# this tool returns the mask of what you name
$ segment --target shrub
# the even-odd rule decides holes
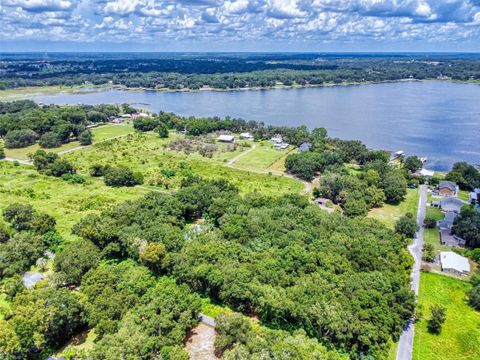
[[[437,223],[437,222],[434,218],[427,216],[424,220],[424,227],[427,228],[435,228]]]
[[[90,130],[85,130],[79,134],[78,139],[80,143],[81,146],[91,145],[93,142],[93,138],[92,134]]]
[[[58,159],[53,162],[50,167],[50,171],[53,176],[60,177],[65,174],[74,174],[76,171],[74,167],[66,160],[62,159]]]
[[[63,144],[59,137],[57,133],[51,132],[47,132],[40,137],[39,144],[42,148],[54,148],[59,147]]]
[[[104,176],[104,181],[107,186],[111,186],[115,187],[122,186],[133,186],[143,184],[143,174],[136,172],[135,173],[126,167],[120,166],[121,167],[111,168],[107,170]]]
[[[167,128],[165,124],[160,124],[157,128],[156,130],[160,138],[168,138],[169,134],[168,128]]]
[[[431,308],[431,316],[429,320],[428,321],[428,328],[429,332],[436,334],[438,334],[441,332],[442,326],[446,319],[445,310],[446,309],[442,306],[438,305],[433,305]]]
[[[82,184],[86,182],[86,179],[82,176],[78,174],[74,174],[66,173],[61,176],[62,179],[70,183],[75,184]]]
[[[469,305],[473,307],[474,309],[479,310],[480,310],[480,285],[478,285],[474,287],[468,292]]]
[[[412,238],[418,230],[419,228],[412,214],[408,213],[407,214],[403,216],[396,222],[395,226],[395,230],[396,232],[406,236],[407,237]]]
[[[28,129],[22,130],[15,130],[8,132],[5,138],[5,148],[21,148],[29,146],[34,144],[38,138],[37,133],[32,130]]]

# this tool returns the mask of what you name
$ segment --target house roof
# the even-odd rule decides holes
[[[441,209],[447,211],[451,211],[460,212],[461,209],[463,204],[461,200],[454,198],[447,197],[442,199],[441,199],[440,203]]]
[[[429,170],[422,168],[419,172],[420,175],[424,176],[433,177],[435,173],[433,170]]]
[[[299,147],[299,151],[304,152],[309,151],[312,145],[311,143],[302,143]]]
[[[459,272],[470,272],[470,265],[468,259],[453,252],[448,251],[440,253],[440,258],[442,269],[451,269],[455,270]]]
[[[230,135],[220,135],[217,140],[220,141],[227,141],[229,142],[234,140],[234,136]]]
[[[25,272],[23,276],[23,283],[26,288],[31,288],[39,281],[44,279],[44,276],[41,274],[37,272]]]
[[[456,183],[451,181],[450,181],[443,180],[439,182],[439,186],[438,187],[439,189],[446,188],[447,188],[452,191],[456,191]]]

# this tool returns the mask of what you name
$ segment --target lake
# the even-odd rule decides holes
[[[360,139],[369,147],[394,151],[403,149],[406,154],[414,154],[428,157],[427,168],[442,171],[448,170],[455,161],[467,161],[473,164],[480,164],[480,85],[435,81],[424,82],[405,82],[367,85],[265,90],[261,91],[232,91],[170,92],[106,90],[73,94],[62,93],[34,97],[38,101],[50,104],[72,104],[129,103],[155,112],[164,111],[186,116],[229,116],[261,121],[267,124],[293,126],[305,125],[309,128],[326,127],[330,136],[346,139]]]

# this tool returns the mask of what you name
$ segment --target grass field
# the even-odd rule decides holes
[[[409,212],[416,216],[417,212],[418,204],[418,189],[407,189],[407,194],[405,199],[400,204],[396,205],[385,204],[383,207],[370,210],[368,217],[377,219],[388,227],[393,229],[397,220],[404,214]]]
[[[72,226],[87,214],[94,212],[99,212],[109,207],[113,204],[141,196],[148,191],[137,188],[113,188],[105,186],[101,179],[91,178],[84,184],[71,184],[61,179],[38,174],[33,167],[24,165],[16,166],[12,163],[0,161],[0,212],[8,205],[16,202],[29,203],[36,209],[43,211],[55,217],[57,224],[57,228],[64,238],[68,240],[74,237],[69,233]]]
[[[480,359],[480,312],[474,310],[466,303],[466,294],[471,286],[469,282],[442,275],[430,273],[422,273],[419,292],[418,305],[424,317],[415,325],[415,334],[413,354],[413,360],[475,360]],[[427,320],[430,315],[430,307],[435,304],[446,307],[446,320],[439,335],[430,334],[427,329]]]
[[[239,159],[235,164],[235,167],[246,169],[251,169],[276,170],[281,167],[275,163],[279,162],[283,163],[285,156],[294,148],[290,147],[285,150],[276,150],[270,142],[266,141],[261,141],[263,142],[256,143],[256,147],[255,149]]]
[[[131,126],[123,125],[119,125],[107,124],[109,125],[100,126],[96,128],[91,129],[95,142],[105,141],[105,140],[119,136],[122,136],[133,132],[134,130]],[[5,149],[5,155],[11,158],[21,160],[28,160],[29,158],[28,154],[32,154],[40,148],[38,143],[24,148],[16,149]],[[70,143],[64,144],[60,147],[51,149],[45,149],[45,151],[58,153],[79,147],[80,143],[77,141],[71,141]]]
[[[64,155],[83,173],[87,173],[90,166],[94,163],[127,166],[133,170],[142,172],[145,178],[145,185],[157,187],[163,189],[174,189],[178,187],[182,178],[191,174],[195,174],[207,178],[224,178],[238,186],[243,193],[257,191],[272,195],[292,192],[301,193],[303,186],[301,182],[284,176],[277,176],[230,168],[224,162],[206,158],[196,153],[190,154],[168,150],[166,146],[171,139],[160,139],[155,133],[136,133],[100,144]],[[165,175],[165,170],[173,170],[175,175]]]

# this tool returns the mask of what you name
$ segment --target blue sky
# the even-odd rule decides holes
[[[0,51],[353,51],[480,51],[480,0],[258,0],[235,0],[229,1],[207,0],[98,0],[1,0],[0,5]]]

